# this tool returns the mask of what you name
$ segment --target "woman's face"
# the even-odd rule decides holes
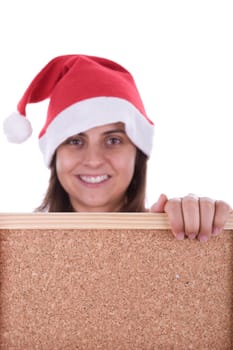
[[[69,196],[72,205],[75,211],[82,212],[110,212],[120,210],[125,200],[125,193],[132,179],[134,171],[136,155],[136,148],[126,135],[123,123],[114,123],[98,127],[93,128],[69,138],[63,144],[58,147],[56,154],[56,168],[58,178],[62,186]]]

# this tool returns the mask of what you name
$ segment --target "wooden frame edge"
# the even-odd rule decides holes
[[[0,213],[0,229],[153,229],[166,230],[171,228],[166,214],[162,213]],[[233,213],[231,213],[223,230],[233,230]]]

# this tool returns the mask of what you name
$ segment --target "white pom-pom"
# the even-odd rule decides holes
[[[6,118],[3,124],[3,129],[9,142],[16,143],[21,143],[25,141],[30,137],[32,133],[32,129],[30,121],[27,118],[16,112],[10,115],[10,116]]]

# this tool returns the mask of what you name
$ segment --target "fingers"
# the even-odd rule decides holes
[[[201,241],[208,241],[212,235],[218,235],[222,231],[227,220],[231,209],[229,205],[223,201],[217,201],[206,197],[200,198],[191,194],[182,198],[174,198],[167,201],[165,207],[165,211],[168,216],[172,231],[175,237],[180,240],[186,236],[190,239],[198,239]]]
[[[213,222],[213,230],[212,234],[214,235],[218,235],[224,228],[224,226],[226,222],[231,211],[231,207],[226,202],[222,201],[216,201],[215,206],[215,216]]]
[[[215,201],[209,198],[203,197],[204,198],[200,198],[199,202],[200,214],[200,228],[198,236],[199,241],[206,241],[210,238],[213,231],[213,225],[215,214]]]
[[[185,234],[190,238],[188,239],[195,239],[199,232],[200,228],[200,216],[199,203],[199,199],[197,196],[193,195],[188,195],[182,199],[182,200],[183,222]]]
[[[157,202],[155,204],[154,203],[150,209],[151,212],[158,213],[163,213],[164,211],[165,205],[168,200],[167,196],[165,194],[161,194]]]
[[[171,227],[171,229],[175,237],[179,240],[180,240],[184,239],[185,235],[185,231],[184,224],[182,208],[182,202],[180,198],[175,198],[168,200],[165,206],[165,212],[167,213],[168,217]]]
[[[197,196],[193,195],[189,195],[181,199],[179,198],[169,199],[165,207],[165,211],[168,215],[168,216],[172,231],[176,238],[180,240],[187,236],[191,239],[194,239],[198,235],[200,227],[200,219],[199,204],[199,200]]]

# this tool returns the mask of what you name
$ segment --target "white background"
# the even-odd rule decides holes
[[[107,57],[125,66],[134,76],[149,116],[155,122],[155,136],[154,149],[149,165],[148,188],[148,204],[152,204],[162,192],[171,197],[183,196],[189,193],[225,200],[233,205],[233,139],[232,135],[233,103],[233,0],[228,0],[108,0],[39,0],[2,0],[0,4],[0,122],[16,109],[16,105],[30,82],[43,66],[55,56],[63,54],[87,54]],[[9,145],[0,129],[0,157],[1,163],[0,212],[30,212],[39,204],[46,189],[49,173],[45,166],[37,144],[37,136],[44,123],[45,117],[45,105],[36,104],[28,107],[28,114],[34,130],[33,136],[22,145]]]

